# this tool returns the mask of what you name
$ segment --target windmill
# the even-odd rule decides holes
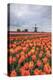
[[[38,26],[37,28],[35,23],[35,27],[32,28],[34,28],[34,32],[38,32],[37,31]]]

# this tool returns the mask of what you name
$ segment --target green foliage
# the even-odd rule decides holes
[[[33,75],[34,75],[34,70],[30,70],[30,74]]]

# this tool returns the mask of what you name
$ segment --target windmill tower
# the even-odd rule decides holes
[[[34,32],[38,32],[37,31],[38,26],[37,28],[35,23],[35,27],[32,28],[34,28]]]

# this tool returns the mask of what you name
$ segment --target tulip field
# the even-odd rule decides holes
[[[16,33],[11,34],[13,33],[9,33],[8,42],[8,75],[12,77],[19,76],[28,76],[32,75],[30,76],[35,75],[45,75],[53,73],[52,72],[52,64],[50,63],[52,63],[51,59],[52,55],[52,51],[51,48],[52,50],[51,39],[51,33],[49,32],[38,32],[40,33],[36,32],[38,33],[33,32],[35,33],[31,32],[32,33],[26,32],[26,34],[23,32],[18,33],[20,32],[18,32]]]

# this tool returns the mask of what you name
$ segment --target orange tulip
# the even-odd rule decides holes
[[[47,73],[45,74],[49,74],[51,72],[51,68],[49,64],[48,63],[44,65],[44,71]]]
[[[29,64],[29,69],[33,69],[34,65],[33,61],[30,61]]]
[[[39,75],[40,74],[40,70],[36,69],[34,71],[34,75]]]
[[[41,67],[42,62],[39,60],[38,60],[36,65],[39,67],[40,65]]]
[[[15,70],[13,70],[12,72],[11,70],[10,76],[13,77],[17,76],[17,74]]]

